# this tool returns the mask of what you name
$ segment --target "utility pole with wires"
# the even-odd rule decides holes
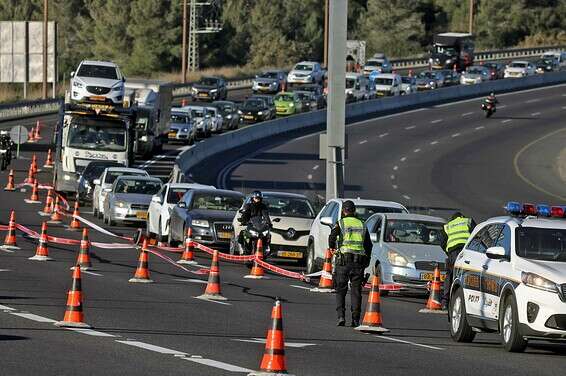
[[[42,59],[43,78],[42,87],[42,98],[47,99],[47,95],[48,65],[48,0],[43,0],[43,30]],[[52,84],[55,85],[55,83]]]
[[[325,0],[324,17],[324,44],[323,61],[323,65],[326,69],[328,65],[328,28],[329,6],[329,1],[331,0]]]
[[[189,0],[188,50],[188,70],[193,72],[199,69],[199,55],[198,34],[216,33],[222,31],[222,25],[218,18],[218,16],[220,5],[220,0],[214,0],[206,2],[197,2],[197,0]]]
[[[474,0],[469,0],[469,34],[473,34],[474,18]]]
[[[182,39],[182,60],[181,65],[182,63],[182,84],[186,83],[187,77],[187,0],[183,0],[183,6]]]

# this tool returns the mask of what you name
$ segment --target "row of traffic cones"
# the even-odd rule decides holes
[[[28,133],[28,142],[32,143],[41,140],[42,138],[40,134],[40,129],[41,125],[40,121],[37,121],[35,127],[32,127]]]
[[[33,154],[31,163],[28,169],[28,173],[26,179],[24,179],[24,184],[29,185],[33,185],[36,180],[36,175],[39,171],[37,163],[37,158],[35,154]],[[4,188],[5,191],[13,191],[16,189],[15,184],[14,171],[11,169],[8,176],[8,180],[7,184]],[[52,168],[54,164],[51,149],[49,149],[47,159],[43,167],[46,168]]]

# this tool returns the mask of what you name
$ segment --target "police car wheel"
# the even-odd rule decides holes
[[[451,297],[449,306],[450,332],[452,339],[457,342],[472,342],[475,336],[475,333],[467,321],[464,296],[462,289],[458,288]]]
[[[504,347],[508,352],[520,352],[524,351],[527,345],[527,342],[520,333],[516,302],[513,295],[508,295],[505,300],[500,316],[500,328],[501,340]]]

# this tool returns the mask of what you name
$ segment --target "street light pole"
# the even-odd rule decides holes
[[[329,2],[331,0],[325,0],[324,19],[324,45],[323,60],[323,64],[325,68],[328,66],[328,34]]]
[[[472,34],[473,34],[474,19],[474,0],[469,0],[469,33]]]
[[[43,67],[43,77],[42,98],[47,100],[47,76],[48,54],[48,0],[44,0],[43,5],[43,50],[43,59],[42,63]]]
[[[182,29],[183,27],[182,34],[182,83],[185,84],[187,77],[187,0],[183,0],[183,18]]]

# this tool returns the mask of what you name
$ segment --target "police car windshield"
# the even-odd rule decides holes
[[[384,242],[401,243],[421,244],[432,245],[441,245],[442,223],[408,220],[389,220],[386,226],[384,238]]]
[[[375,206],[370,206],[356,205],[356,216],[361,220],[365,221],[372,215],[378,213],[405,213],[406,211],[400,208],[391,207]]]
[[[534,260],[566,262],[566,229],[535,228],[533,227],[521,227],[516,230],[516,252],[518,256]]]

